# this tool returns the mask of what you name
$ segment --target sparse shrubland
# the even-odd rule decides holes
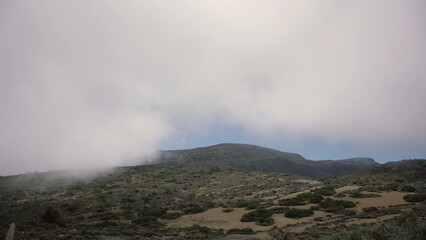
[[[190,161],[165,162],[155,165],[124,167],[83,180],[64,180],[58,177],[49,182],[44,174],[32,174],[14,177],[0,177],[0,240],[5,238],[7,226],[12,222],[16,223],[16,239],[169,239],[218,239],[228,234],[256,234],[256,231],[270,229],[272,225],[279,225],[280,221],[274,219],[287,217],[296,219],[280,219],[293,224],[274,228],[273,235],[279,239],[355,239],[359,235],[371,240],[378,236],[386,240],[390,233],[403,239],[423,239],[425,221],[424,206],[426,188],[425,181],[426,161],[419,160],[388,164],[369,170],[313,180],[308,178],[270,171],[266,171],[264,166],[257,166],[256,160],[250,159],[250,169],[239,169],[229,165],[217,165],[221,160],[204,159],[205,154],[196,150]],[[401,201],[392,206],[363,205],[363,202],[375,201],[385,195],[387,190],[405,192],[398,195]],[[233,218],[238,227],[216,228],[206,224],[210,213]],[[187,225],[170,226],[169,222],[178,222],[186,218],[194,220],[203,218],[207,221],[194,221]],[[338,187],[352,185],[360,186],[352,190],[336,193]],[[291,232],[292,227],[303,227],[307,224],[313,225],[301,233]],[[232,152],[233,162],[244,161],[245,155],[239,156],[238,152]],[[286,206],[313,205],[312,209],[297,209]],[[288,193],[300,193],[293,198],[284,199]],[[378,224],[378,216],[386,219],[397,216]],[[315,213],[313,209],[326,212],[316,212],[319,216],[308,217]],[[275,164],[279,160],[271,160],[269,164]],[[374,223],[360,225],[361,221]],[[224,156],[225,152],[214,156]],[[286,238],[278,238],[283,233]],[[275,154],[272,150],[266,155]],[[360,202],[356,208],[355,200]],[[245,223],[252,228],[245,228]],[[402,201],[403,194],[406,202]]]

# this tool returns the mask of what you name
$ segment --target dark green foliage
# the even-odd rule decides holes
[[[370,212],[374,212],[378,210],[378,208],[376,207],[366,207],[368,208],[363,208],[362,210],[367,213]]]
[[[163,225],[159,222],[158,222],[156,218],[151,216],[142,216],[144,217],[140,217],[132,221],[133,224],[141,225],[145,227],[149,227],[154,228],[162,226]]]
[[[290,218],[301,218],[311,216],[315,213],[310,209],[303,209],[291,208],[285,212],[284,216]]]
[[[356,204],[355,203],[351,201],[339,200],[335,200],[328,198],[320,202],[318,206],[322,208],[335,207],[351,208],[356,206]]]
[[[168,233],[168,235],[177,235],[181,232],[185,232],[188,237],[189,235],[188,239],[216,239],[220,238],[224,236],[223,231],[219,230],[211,229],[207,227],[201,226],[197,224],[195,224],[189,228],[177,229],[178,233],[177,234],[172,232]],[[177,231],[174,229],[169,229],[169,231]],[[176,238],[171,238],[174,239]]]
[[[308,192],[309,193],[304,193],[300,194],[293,198],[279,200],[279,205],[282,206],[297,206],[304,205],[310,203],[318,203],[324,199],[321,195],[316,193]]]
[[[181,215],[181,213],[175,212],[173,213],[167,213],[163,214],[161,218],[164,219],[176,219],[180,217]]]
[[[60,214],[58,209],[51,207],[53,206],[48,206],[48,207],[42,217],[43,221],[49,223],[54,223],[58,221],[60,217]]]
[[[269,210],[276,214],[283,213],[289,209],[289,207],[273,207],[275,208],[270,208]]]
[[[303,199],[295,197],[296,198],[292,198],[279,200],[279,205],[282,206],[296,206],[305,205],[306,203],[307,202]]]
[[[403,197],[405,201],[410,202],[422,202],[426,201],[426,193],[420,193],[418,194],[410,194],[406,195]]]
[[[340,212],[342,213],[342,214],[346,216],[352,216],[356,215],[356,212],[354,210],[350,210],[346,209]]]
[[[228,236],[229,235],[233,234],[250,235],[256,234],[256,232],[255,232],[250,228],[243,228],[241,229],[237,228],[233,228],[227,231]]]
[[[262,207],[262,203],[261,205],[260,201],[249,201],[246,206],[245,209],[248,210],[257,209]]]
[[[398,214],[402,213],[402,211],[398,209],[379,209],[374,207],[371,207],[367,208],[363,208],[363,213],[358,214],[353,217],[360,218],[377,218],[381,216],[389,215],[394,214]]]
[[[222,212],[228,213],[234,211],[234,209],[232,208],[225,208],[227,209],[223,209]]]
[[[335,200],[328,198],[319,203],[317,206],[313,206],[312,209],[315,210],[321,210],[330,213],[340,213],[344,214],[345,207],[346,208],[351,208],[356,206],[355,202],[340,200]]]
[[[96,227],[102,228],[115,227],[119,225],[115,222],[111,221],[105,221],[107,220],[103,221],[99,223],[96,224]]]
[[[404,192],[415,192],[416,190],[416,188],[414,186],[410,185],[404,185],[402,186],[401,187],[401,191]]]
[[[273,240],[292,240],[294,235],[292,232],[291,233],[287,227],[287,229],[279,228],[276,226],[272,227],[267,233]]]
[[[309,203],[318,203],[322,201],[324,199],[320,194],[316,193],[304,193],[300,194],[296,197],[302,199],[308,202]]]
[[[312,190],[310,190],[316,194],[326,196],[332,196],[336,193],[335,188],[335,186],[331,186],[330,185],[326,186]]]
[[[197,204],[192,204],[192,205],[182,211],[186,214],[194,214],[206,211],[207,209],[204,208]]]
[[[239,220],[242,222],[256,222],[256,224],[264,226],[272,225],[274,222],[274,221],[271,217],[273,214],[274,213],[270,210],[268,210],[263,208],[253,211],[249,212],[243,215],[241,219]]]
[[[275,222],[273,218],[269,218],[265,219],[260,219],[254,222],[258,225],[263,226],[270,226],[274,224]]]

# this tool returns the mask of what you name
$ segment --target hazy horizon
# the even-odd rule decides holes
[[[200,147],[226,142],[236,142],[259,145],[287,152],[299,153],[309,160],[338,159],[361,156],[370,157],[379,162],[426,157],[426,37],[426,2],[421,0],[400,1],[396,0],[350,1],[329,0],[320,2],[302,1],[207,0],[159,1],[48,1],[0,1],[0,120],[0,175],[59,169],[99,168],[119,166],[162,149],[176,149]]]

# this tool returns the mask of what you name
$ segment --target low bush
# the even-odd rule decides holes
[[[237,228],[233,228],[227,231],[227,233],[228,235],[235,234],[248,235],[252,235],[257,234],[250,228],[243,228],[241,229]]]
[[[256,222],[256,224],[264,226],[268,226],[273,224],[274,222],[274,220],[270,217],[274,214],[273,213],[271,210],[267,210],[267,209],[262,208],[257,210],[249,212],[243,215],[241,219],[239,220],[242,222]]]
[[[351,201],[339,200],[335,200],[328,198],[319,203],[318,206],[321,208],[337,207],[350,208],[355,207],[356,205],[355,203]]]
[[[132,221],[133,224],[140,225],[146,227],[151,227],[153,228],[162,226],[162,223],[158,222],[156,218],[151,216],[143,216],[145,217],[140,217]]]
[[[199,205],[194,205],[192,206],[191,206],[183,210],[184,213],[187,214],[194,214],[206,211],[207,210]]]
[[[51,207],[53,206],[48,206],[48,207],[42,217],[43,221],[49,223],[54,223],[58,221],[60,217],[60,214],[58,209]]]
[[[316,206],[311,207],[312,210],[319,210],[324,211],[328,213],[338,213],[345,214],[346,216],[345,209],[346,208],[351,208],[356,206],[355,202],[340,200],[335,200],[327,198],[328,199],[326,199],[322,201]]]
[[[167,213],[163,214],[161,218],[164,219],[176,219],[180,217],[181,215],[181,213],[177,212],[173,212],[175,213]]]
[[[374,212],[378,210],[378,208],[376,207],[365,207],[367,208],[363,208],[362,210],[367,213],[370,212]]]
[[[418,194],[410,194],[406,195],[403,197],[405,201],[410,202],[422,202],[426,201],[426,193],[420,193]]]
[[[289,209],[289,207],[273,207],[275,208],[270,208],[269,210],[276,214],[283,213]]]
[[[290,199],[285,199],[279,200],[279,205],[282,206],[296,206],[305,205],[306,203],[303,199],[297,198],[288,198]]]
[[[401,186],[401,191],[404,192],[415,192],[416,190],[416,188],[411,185],[405,185]]]
[[[232,208],[225,208],[227,209],[223,209],[222,212],[227,213],[234,211],[234,209]]]
[[[280,206],[297,206],[304,205],[310,203],[317,203],[321,202],[324,198],[319,194],[310,192],[306,193],[304,193],[300,194],[293,198],[285,199],[280,200],[279,203]]]
[[[335,187],[331,185],[328,185],[326,186],[312,190],[310,191],[316,194],[322,195],[325,196],[331,196],[335,194],[336,193],[335,188]]]
[[[315,213],[310,209],[301,209],[291,208],[285,212],[284,216],[290,218],[301,218],[311,216]]]

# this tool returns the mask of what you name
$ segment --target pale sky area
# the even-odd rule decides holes
[[[133,0],[37,0],[0,0],[0,175],[59,169],[82,169],[129,164],[160,149],[193,148],[225,142],[256,144],[300,154],[309,159],[338,159],[359,156],[368,156],[382,162],[411,158],[426,158],[426,0],[285,1],[281,0],[168,0],[149,1]]]

